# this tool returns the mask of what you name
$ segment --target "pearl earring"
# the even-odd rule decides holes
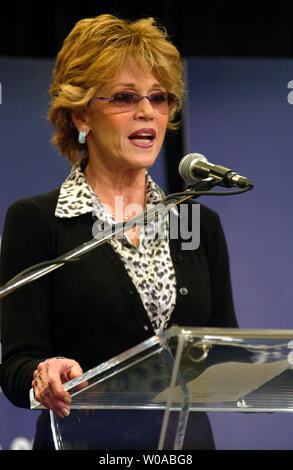
[[[78,141],[80,144],[84,144],[85,142],[85,135],[86,137],[85,131],[80,131],[78,137]]]

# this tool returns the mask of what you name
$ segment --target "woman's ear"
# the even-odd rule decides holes
[[[72,121],[78,132],[84,132],[86,136],[89,133],[90,129],[87,123],[87,120],[85,115],[84,112],[80,111],[71,111],[71,115]]]
[[[72,121],[78,132],[78,141],[81,145],[86,143],[86,138],[91,128],[87,125],[87,121],[83,112],[79,111],[71,111],[71,115]]]

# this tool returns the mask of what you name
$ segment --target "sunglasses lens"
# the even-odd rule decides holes
[[[175,95],[168,93],[163,92],[161,93],[156,93],[150,96],[149,99],[155,109],[162,113],[168,113],[177,102]]]
[[[156,94],[152,94],[149,98],[150,103],[151,101],[152,106],[160,112],[166,113],[169,111],[168,104],[168,97],[167,93],[154,93]]]
[[[137,95],[129,93],[118,93],[113,96],[112,103],[115,106],[123,108],[130,108],[135,106],[137,102]]]

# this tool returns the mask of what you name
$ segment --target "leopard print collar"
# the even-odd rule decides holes
[[[79,216],[83,214],[94,212],[105,216],[105,210],[91,187],[87,181],[82,170],[82,166],[80,161],[73,166],[69,175],[61,186],[59,195],[55,211],[55,216],[61,218],[70,218]],[[164,196],[164,192],[153,180],[150,175],[146,171],[146,202],[149,204],[153,204],[159,202]]]

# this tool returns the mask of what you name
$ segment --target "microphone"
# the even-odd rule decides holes
[[[209,162],[206,157],[198,153],[192,153],[183,157],[179,164],[179,173],[185,182],[191,184],[202,181],[203,178],[212,177],[219,180],[218,184],[227,187],[238,187],[243,188],[249,186],[253,187],[253,183],[247,178],[240,175],[236,172],[230,169]]]

